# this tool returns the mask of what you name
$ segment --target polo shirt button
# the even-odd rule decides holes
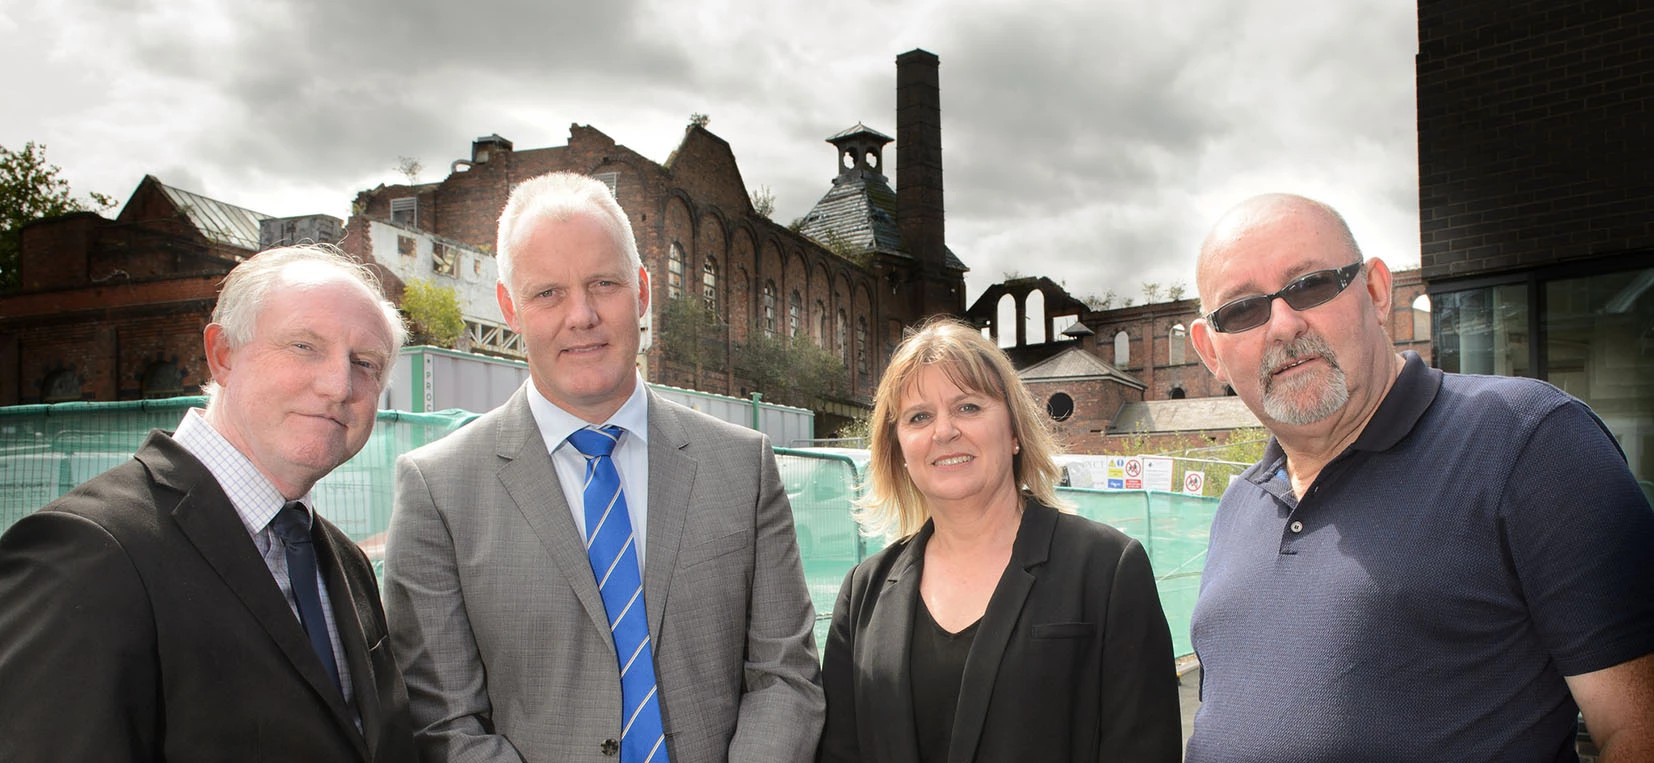
[[[603,755],[612,757],[617,755],[619,750],[619,742],[613,738],[604,740],[601,744],[600,748]]]
[[[1303,523],[1300,521],[1293,521],[1289,528],[1292,533],[1301,533],[1303,529]]]

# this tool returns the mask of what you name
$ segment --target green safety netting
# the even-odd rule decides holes
[[[1061,487],[1057,493],[1074,504],[1076,514],[1113,526],[1142,543],[1149,556],[1177,655],[1190,654],[1189,624],[1204,563],[1209,528],[1217,502],[1217,498],[1156,491],[1112,491]],[[866,450],[824,454],[820,449],[800,450],[776,448],[778,466],[792,504],[807,583],[818,612],[816,631],[818,645],[823,644],[834,600],[846,574],[857,562],[884,546],[883,539],[861,537],[848,509],[866,478]]]
[[[112,403],[68,403],[0,408],[0,531],[96,474],[128,460],[152,429],[174,430],[189,408],[204,406],[206,397],[192,397]],[[399,454],[442,437],[476,416],[462,410],[420,414],[380,410],[372,436],[359,454],[319,482],[312,493],[321,512],[372,553],[390,519],[395,460]]]
[[[71,403],[0,408],[0,531],[89,478],[128,459],[152,429],[174,430],[187,409],[204,405],[204,396],[115,403]],[[776,448],[777,465],[791,503],[808,587],[817,612],[816,644],[824,644],[831,611],[843,579],[853,566],[884,546],[882,539],[863,537],[851,515],[851,505],[866,480],[867,451]],[[1114,526],[1142,543],[1149,554],[1178,655],[1190,653],[1189,620],[1196,598],[1216,498],[1155,491],[1116,491],[1064,488],[1058,492],[1076,505],[1077,514]],[[476,417],[474,413],[454,410],[435,413],[379,412],[375,430],[363,451],[315,485],[313,494],[320,511],[356,540],[377,561],[382,557],[383,537],[391,512],[395,457],[448,434]]]

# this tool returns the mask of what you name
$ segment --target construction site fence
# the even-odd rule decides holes
[[[112,403],[69,403],[0,408],[0,531],[91,477],[128,460],[152,430],[174,431],[188,409],[205,405],[206,397]],[[863,493],[867,479],[865,451],[822,452],[818,449],[775,448],[777,464],[791,504],[807,583],[817,613],[816,642],[823,645],[835,599],[846,575],[858,563],[885,546],[887,540],[863,535],[853,515],[853,504]],[[1189,621],[1197,594],[1216,497],[1150,490],[1107,490],[1069,487],[1058,490],[1080,516],[1113,526],[1138,541],[1149,555],[1177,654],[1190,654]],[[379,412],[375,429],[361,452],[317,483],[312,494],[318,509],[379,560],[392,509],[395,457],[442,437],[476,418],[476,413],[454,410],[433,413]],[[1211,469],[1199,463],[1179,467]]]

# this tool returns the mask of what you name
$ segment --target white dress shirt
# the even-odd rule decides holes
[[[633,531],[641,575],[646,549],[648,485],[648,400],[644,382],[639,374],[630,398],[601,426],[618,426],[625,430],[611,456],[619,474]],[[544,397],[531,381],[528,385],[528,400],[533,416],[551,457],[566,501],[582,539],[587,538],[583,491],[586,459],[566,438],[576,431],[593,425],[562,409]]]
[[[238,516],[295,616],[299,620],[299,608],[291,586],[285,550],[270,524],[287,502],[281,494],[257,468],[201,415],[200,408],[187,411],[172,439],[205,466],[229,498]],[[353,685],[332,609],[325,573],[317,580],[321,603],[346,705],[355,713]],[[314,522],[315,516],[308,493],[299,499]]]

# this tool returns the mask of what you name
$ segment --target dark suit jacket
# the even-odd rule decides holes
[[[1104,525],[1031,502],[1025,509],[1008,566],[991,597],[965,665],[948,756],[948,761],[1180,761],[1181,727],[1171,641],[1146,554],[1138,542]],[[823,682],[829,711],[818,759],[825,761],[911,762],[918,759],[908,652],[925,548],[934,528],[929,522],[918,533],[865,560],[848,574],[836,604],[824,654]]]
[[[165,434],[155,431],[132,460],[96,477],[13,526],[0,540],[0,761],[398,761],[414,759],[406,692],[385,640],[386,628],[372,570],[366,558],[339,529],[323,519],[316,549],[354,685],[361,733],[222,489],[203,465]]]

